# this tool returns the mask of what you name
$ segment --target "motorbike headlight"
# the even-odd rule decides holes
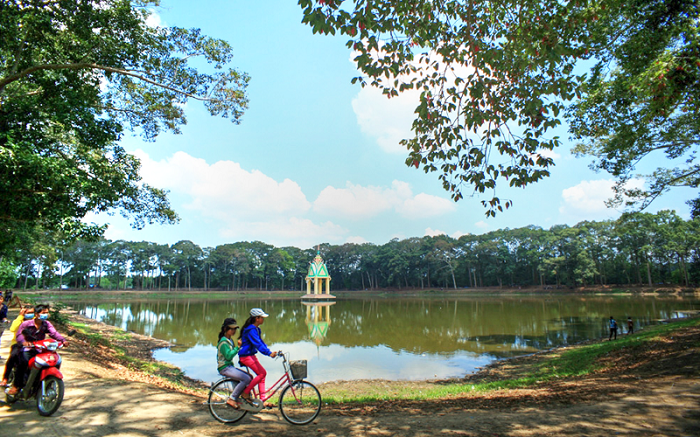
[[[45,345],[47,350],[52,351],[56,351],[58,347],[59,343],[57,342],[51,342]]]

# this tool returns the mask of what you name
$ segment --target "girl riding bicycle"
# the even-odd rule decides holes
[[[246,399],[250,400],[250,393],[255,386],[259,384],[261,399],[267,408],[273,405],[266,402],[265,391],[265,380],[267,373],[257,359],[256,354],[258,351],[263,354],[275,358],[278,352],[272,352],[260,337],[261,333],[259,326],[263,324],[264,320],[269,315],[259,308],[255,308],[250,311],[250,316],[246,321],[241,331],[239,338],[240,349],[239,351],[240,363],[254,371],[256,376],[244,391],[242,397]]]
[[[220,374],[234,380],[239,381],[226,403],[237,410],[240,406],[239,396],[251,381],[251,377],[245,372],[234,367],[232,360],[239,351],[239,347],[234,342],[232,338],[238,328],[236,320],[232,318],[226,318],[222,324],[217,347],[217,369]]]

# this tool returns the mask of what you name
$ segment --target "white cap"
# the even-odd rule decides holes
[[[259,308],[254,308],[250,311],[250,315],[253,317],[257,317],[260,316],[264,317],[268,317],[269,315]]]

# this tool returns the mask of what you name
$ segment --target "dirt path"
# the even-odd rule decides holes
[[[246,417],[237,425],[223,425],[212,419],[201,397],[175,392],[146,383],[116,379],[115,371],[95,364],[73,347],[66,348],[63,353],[66,394],[63,404],[54,416],[45,418],[38,415],[34,401],[9,406],[0,402],[0,436],[164,436],[267,436],[271,433],[284,436],[515,436],[565,435],[580,436],[700,436],[700,380],[697,376],[697,336],[688,339],[692,354],[681,348],[678,366],[660,368],[652,366],[630,374],[607,372],[576,381],[561,381],[526,390],[504,390],[481,396],[430,402],[401,402],[372,405],[325,407],[315,423],[300,427],[287,424],[277,410]],[[3,335],[0,356],[6,357],[10,336]]]

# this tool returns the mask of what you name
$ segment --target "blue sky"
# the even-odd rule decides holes
[[[524,189],[498,188],[497,196],[514,200],[514,206],[495,218],[487,218],[480,201],[486,197],[467,196],[456,204],[442,188],[436,173],[428,174],[404,164],[406,153],[397,143],[402,138],[409,137],[416,95],[408,95],[388,100],[376,90],[349,83],[357,73],[344,37],[313,35],[309,27],[301,24],[302,12],[293,0],[209,0],[201,2],[164,0],[151,17],[152,24],[202,29],[204,34],[229,41],[234,51],[233,66],[251,76],[248,94],[251,103],[240,125],[209,115],[201,104],[192,100],[185,107],[188,122],[181,135],[161,134],[155,142],[144,142],[139,136],[124,137],[123,146],[142,159],[142,175],[147,183],[170,191],[169,198],[182,219],[178,225],[151,225],[140,231],[132,230],[120,216],[89,216],[89,221],[110,224],[106,238],[171,243],[188,239],[203,247],[241,241],[259,240],[278,246],[310,247],[320,243],[342,244],[346,242],[383,244],[391,239],[444,233],[456,237],[467,233],[478,234],[498,229],[535,225],[548,228],[556,224],[575,224],[583,220],[601,220],[619,217],[620,211],[607,209],[602,202],[612,195],[610,175],[589,170],[590,159],[572,157],[565,128],[556,133],[564,140],[564,147],[554,151],[555,164],[550,178]],[[649,210],[674,209],[687,219],[689,193],[680,191],[657,200]]]

